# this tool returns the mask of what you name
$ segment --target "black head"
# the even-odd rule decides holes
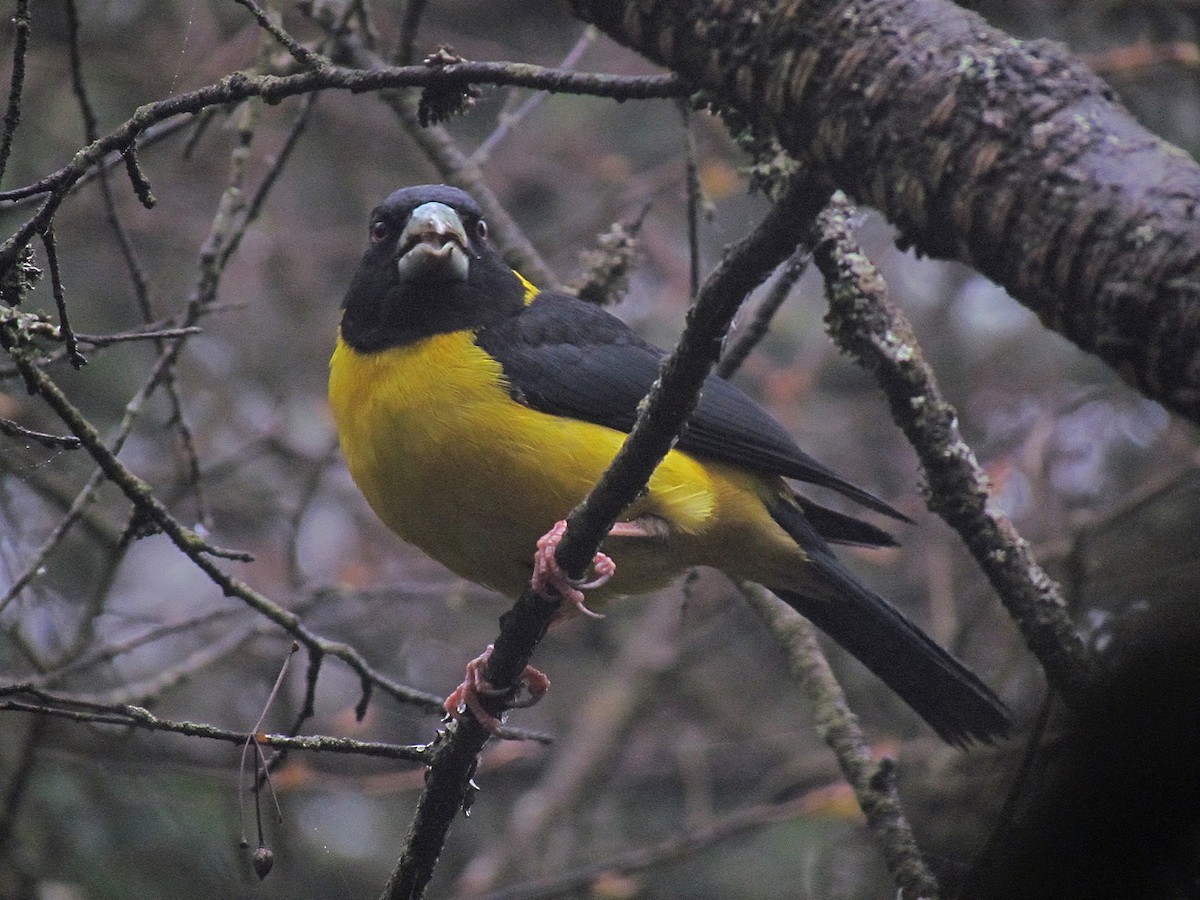
[[[405,344],[434,334],[463,330],[475,330],[521,311],[525,288],[488,239],[487,224],[477,203],[464,191],[445,185],[423,185],[400,189],[386,198],[371,214],[368,244],[343,302],[342,337],[355,349],[367,353]]]

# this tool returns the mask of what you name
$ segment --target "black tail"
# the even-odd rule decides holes
[[[988,741],[1005,735],[1011,726],[1005,706],[984,683],[883,598],[866,588],[840,563],[800,508],[781,502],[771,509],[774,519],[809,553],[813,564],[807,579],[812,588],[771,590],[859,660],[893,690],[948,743],[961,747],[973,740]]]

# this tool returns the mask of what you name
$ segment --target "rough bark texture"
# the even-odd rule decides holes
[[[1001,284],[1052,328],[1105,360],[1147,395],[1200,422],[1200,168],[1185,154],[1139,126],[1113,98],[1109,87],[1056,43],[1016,40],[946,0],[570,0],[576,13],[617,39],[710,91],[762,130],[773,132],[789,152],[824,167],[849,195],[882,211],[899,229],[902,241],[931,256],[960,259]]]
[[[927,484],[929,507],[960,535],[995,589],[1045,671],[1049,683],[1076,709],[1089,700],[1087,692],[1094,676],[1092,659],[1074,624],[1058,585],[1047,575],[1005,514],[992,502],[989,479],[960,433],[957,411],[946,400],[906,318],[889,300],[886,283],[855,242],[850,222],[854,210],[839,193],[817,221],[823,237],[814,249],[814,259],[825,280],[830,311],[825,321],[838,346],[875,374],[888,399],[893,417],[918,454]]]

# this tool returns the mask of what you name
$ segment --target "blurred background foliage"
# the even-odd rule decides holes
[[[485,752],[473,814],[454,828],[432,892],[437,897],[521,886],[706,829],[746,806],[795,801],[793,814],[636,872],[595,875],[574,893],[602,897],[879,897],[887,877],[777,647],[725,581],[702,572],[678,589],[611,608],[607,619],[558,628],[538,651],[555,689],[518,723],[554,735],[555,744],[497,743]],[[169,401],[155,394],[121,454],[180,518],[257,559],[227,566],[324,635],[352,643],[378,668],[415,687],[444,695],[495,630],[502,601],[449,575],[390,535],[367,510],[337,455],[323,390],[341,295],[364,242],[368,210],[391,189],[440,177],[376,96],[322,95],[307,131],[221,281],[218,305],[182,354],[175,382],[201,475],[197,489]],[[1200,579],[1196,434],[1040,324],[999,289],[967,269],[898,252],[887,224],[867,214],[860,235],[908,315],[1007,511],[1068,591],[1080,620],[1100,642],[1113,622],[1157,604],[1193,599]],[[237,749],[198,740],[7,714],[0,730],[0,896],[51,898],[374,897],[394,862],[421,783],[421,771],[364,758],[294,754],[273,779],[284,817],[268,831],[277,866],[260,885],[239,848]],[[51,673],[56,689],[96,700],[141,703],[164,717],[252,729],[291,641],[221,593],[160,535],[122,544],[129,508],[113,488],[103,488],[79,525],[44,559],[38,550],[93,469],[81,451],[51,450],[0,435],[0,591],[33,566],[34,578],[1,611],[0,667],[5,685]],[[736,380],[774,411],[809,451],[917,519],[896,551],[845,552],[854,568],[967,660],[1028,725],[1043,700],[1044,684],[992,593],[950,531],[924,510],[915,463],[868,376],[839,357],[823,332],[821,283],[806,276]],[[494,141],[481,161],[488,182],[564,282],[580,274],[580,256],[613,221],[633,219],[649,203],[628,296],[614,310],[653,341],[669,344],[679,330],[688,295],[684,119],[677,104],[552,96]],[[145,104],[254,65],[264,41],[245,9],[227,0],[79,0],[84,77],[105,134]],[[1198,20],[1193,2],[1021,2],[967,4],[1020,36],[1063,39],[1106,75],[1141,120],[1194,155],[1200,140]],[[925,850],[948,883],[963,875],[1012,782],[1020,745],[950,752],[853,661],[832,650],[852,701],[880,750],[901,755],[903,791]],[[201,131],[186,129],[140,154],[159,204],[143,210],[121,176],[113,180],[119,212],[147,279],[154,320],[178,315],[197,285],[197,259],[229,176],[236,110],[224,110]],[[63,4],[36,1],[22,121],[3,188],[26,184],[64,164],[86,142],[71,79]],[[72,195],[55,220],[68,303],[76,330],[94,335],[137,328],[144,320],[95,181]],[[554,3],[447,1],[430,3],[416,45],[421,56],[446,43],[465,58],[558,64],[585,31]],[[714,119],[688,117],[707,208],[699,235],[704,268],[750,228],[766,205],[746,192],[742,158]],[[308,731],[403,743],[430,740],[435,718],[378,696],[357,723],[358,681],[342,665],[325,665]],[[111,434],[156,358],[153,344],[133,341],[94,351],[80,372],[60,360],[48,369],[103,434]],[[485,142],[515,106],[510,91],[486,87],[470,114],[447,124],[468,154]],[[301,101],[259,108],[248,181],[256,187],[280,149]],[[62,428],[0,362],[0,415],[49,432]],[[590,38],[580,69],[643,74],[653,67],[601,37]],[[304,669],[295,664],[263,727],[279,731],[297,715]],[[378,0],[369,5],[381,52],[390,52],[405,4]],[[285,26],[306,41],[322,36],[301,9],[279,4]],[[8,235],[31,209],[0,207],[0,227]],[[45,283],[26,307],[54,310]],[[12,22],[4,22],[4,60],[11,60]]]

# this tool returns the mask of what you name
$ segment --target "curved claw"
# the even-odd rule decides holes
[[[559,565],[555,555],[566,529],[566,520],[560,520],[544,535],[538,540],[534,560],[534,572],[530,582],[533,590],[544,596],[552,591],[556,593],[578,613],[591,618],[603,618],[604,616],[588,608],[582,590],[595,588],[604,584],[615,574],[616,566],[612,559],[603,553],[597,552],[592,561],[593,578],[587,581],[570,579]],[[569,613],[559,613],[558,618],[568,618]]]
[[[450,717],[459,719],[469,710],[480,725],[493,736],[500,736],[501,720],[484,709],[480,700],[481,695],[495,695],[499,692],[482,676],[482,672],[495,647],[489,644],[483,653],[467,664],[464,680],[444,701],[443,708]],[[537,703],[549,691],[550,681],[545,674],[532,666],[526,666],[520,678],[527,691],[527,696],[507,703],[507,708],[527,708]]]

